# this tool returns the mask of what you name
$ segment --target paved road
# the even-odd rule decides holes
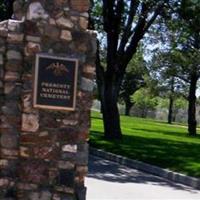
[[[109,161],[96,157],[91,156],[89,163],[89,173],[86,179],[86,184],[88,188],[87,195],[87,200],[163,200],[161,199],[168,200],[200,200],[200,191],[191,188],[183,185],[171,182],[162,178],[157,177],[140,171],[125,167]]]

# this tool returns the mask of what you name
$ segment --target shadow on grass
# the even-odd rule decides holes
[[[89,172],[88,177],[106,181],[120,183],[132,183],[154,185],[171,187],[175,189],[187,191],[195,193],[195,192],[192,188],[175,183],[164,179],[159,177],[153,176],[153,175],[141,172],[140,171],[125,167],[126,166],[119,165],[113,162],[108,161],[98,157],[90,156],[89,168]]]
[[[98,116],[100,117],[96,116],[91,116],[91,119],[95,119],[102,120],[102,117]]]
[[[139,131],[145,132],[148,133],[156,133],[164,135],[173,136],[184,137],[191,138],[195,138],[200,139],[200,135],[198,134],[195,136],[189,136],[186,130],[183,132],[179,132],[170,130],[166,130],[162,129],[161,131],[161,129],[151,130],[148,128],[131,128],[134,132],[134,130]]]
[[[200,177],[200,144],[187,142],[170,140],[162,138],[163,139],[155,138],[151,138],[143,137],[128,135],[124,135],[122,141],[108,141],[104,140],[102,133],[93,131],[91,134],[90,144],[95,147],[104,149],[107,151],[133,159],[142,161],[151,164],[155,165],[175,171],[179,172],[184,173],[191,176]]]

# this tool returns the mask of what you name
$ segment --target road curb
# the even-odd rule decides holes
[[[139,161],[134,160],[118,155],[98,149],[91,147],[90,148],[90,154],[93,155],[104,158],[111,161],[116,162],[122,165],[143,171],[169,180],[189,186],[190,186],[196,189],[200,189],[200,179],[192,177],[182,174],[165,169]]]

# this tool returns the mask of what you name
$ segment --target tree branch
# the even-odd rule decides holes
[[[113,14],[114,14],[113,10],[114,4],[114,0],[103,0],[103,13],[104,29],[106,33],[109,29],[111,25],[112,27],[112,23],[109,23],[113,21]]]
[[[133,33],[132,27],[134,16],[135,18],[136,13],[139,3],[139,1],[132,0],[131,3],[128,17],[127,22],[124,28],[123,33],[120,44],[118,52],[120,53],[118,54],[123,54],[125,49],[125,47],[129,39]]]
[[[145,34],[146,33],[151,25],[152,25],[155,20],[160,13],[164,5],[164,1],[163,3],[160,3],[155,10],[153,15],[149,21],[147,23],[144,29]]]
[[[114,15],[115,21],[114,20],[115,24],[115,27],[119,28],[117,30],[118,34],[120,33],[121,29],[121,25],[122,17],[124,10],[124,0],[118,0],[115,11],[115,17]]]
[[[96,60],[96,72],[97,80],[96,78],[98,86],[98,87],[103,85],[104,84],[104,80],[105,74],[103,66],[101,65],[100,54],[100,45],[98,39],[97,41],[97,45]]]
[[[154,13],[148,22],[147,23],[148,13],[150,13],[152,5],[148,5],[148,3],[143,3],[142,6],[141,13],[137,24],[134,30],[134,35],[133,35],[129,45],[125,53],[125,57],[126,63],[127,65],[129,61],[130,61],[134,53],[136,52],[139,41],[143,38],[144,34],[148,31],[149,28],[153,23],[157,17],[160,13],[164,5],[165,1],[162,1],[164,2],[158,4],[154,12]]]
[[[119,35],[121,31],[121,25],[122,17],[124,9],[124,0],[103,0],[103,6],[104,24],[104,28],[107,34],[107,70],[108,74],[113,74],[114,71],[116,71],[116,67],[115,65],[116,61],[118,44],[119,40]]]
[[[125,67],[128,64],[132,57],[134,53],[135,53],[139,42],[142,38],[145,33],[144,34],[144,30],[143,32],[146,22],[146,20],[148,12],[148,7],[146,3],[142,3],[142,6],[141,13],[136,26],[134,29],[134,35],[133,35],[129,45],[127,48],[127,51],[126,49],[124,57],[125,61]]]
[[[176,74],[175,76],[180,79],[187,83],[191,83],[189,82],[191,81],[186,78],[180,75]]]

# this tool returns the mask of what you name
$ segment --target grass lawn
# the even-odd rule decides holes
[[[164,122],[157,121],[146,119],[131,117],[121,116],[121,124],[123,135],[123,141],[108,141],[104,140],[103,135],[103,124],[101,116],[98,112],[92,112],[92,124],[90,138],[90,142],[91,146],[106,150],[107,151],[151,164],[182,173],[186,174],[191,176],[200,177],[200,134],[196,138],[187,136],[187,127],[182,126],[178,125],[170,125]]]

